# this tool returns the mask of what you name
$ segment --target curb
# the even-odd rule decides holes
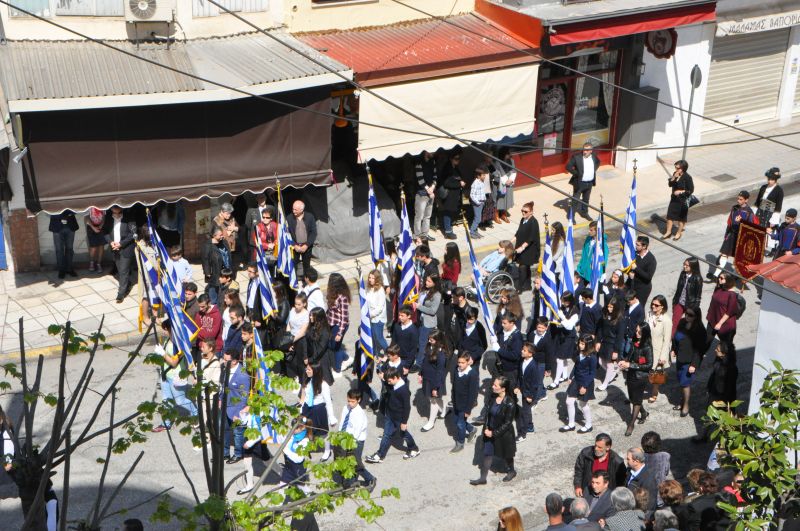
[[[136,332],[121,333],[110,336],[106,336],[106,342],[116,348],[120,348],[132,345],[139,342],[143,334]],[[33,348],[25,350],[26,361],[37,358],[41,355],[45,358],[53,358],[61,356],[62,344],[58,344],[49,346]],[[20,358],[20,351],[5,353],[0,353],[0,362],[4,363],[13,362],[19,362]]]

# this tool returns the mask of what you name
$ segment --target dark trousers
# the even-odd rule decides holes
[[[537,381],[537,389],[535,399],[537,401],[542,398],[546,396],[546,390],[543,381],[544,376],[546,368],[546,363],[537,363],[538,370]]]
[[[588,205],[592,189],[591,183],[584,183],[579,181],[573,186],[572,199],[572,205],[574,213],[579,214],[588,214]],[[585,204],[578,203],[578,200],[582,200]]]
[[[472,433],[476,428],[469,423],[467,418],[468,412],[461,411],[457,409],[453,410],[456,427],[455,441],[460,444],[464,444],[467,433]]]
[[[519,280],[518,285],[519,291],[527,291],[532,289],[531,280],[531,265],[518,264],[519,274]]]
[[[412,435],[406,429],[405,431],[400,429],[400,423],[393,420],[388,416],[384,416],[384,430],[380,445],[378,452],[378,455],[383,459],[387,454],[393,438],[397,431],[406,445],[408,451],[418,450],[418,447],[415,442]]]
[[[734,337],[736,333],[735,329],[728,332],[719,332],[714,329],[714,323],[707,323],[707,348],[710,346],[715,336],[719,339],[720,343],[726,343],[728,346],[728,355],[730,355],[735,362],[736,359],[736,353],[733,342]]]
[[[519,371],[515,369],[513,370],[507,370],[503,369],[503,375],[510,381],[510,385],[513,390],[519,386]]]
[[[64,273],[69,272],[73,270],[73,259],[74,253],[73,248],[75,232],[66,227],[62,227],[59,231],[53,233],[54,246],[55,250],[57,265],[59,272]]]
[[[132,285],[132,277],[134,273],[133,262],[133,257],[124,257],[120,251],[114,251],[113,254],[114,263],[117,270],[119,284],[117,298],[124,298],[130,290]]]
[[[522,397],[516,420],[516,426],[518,435],[524,436],[534,428],[532,411],[533,403],[529,403],[526,398]]]
[[[298,280],[300,280],[305,272],[309,270],[312,255],[313,245],[307,247],[307,250],[303,253],[299,253],[295,250],[294,255],[295,267]],[[298,270],[299,264],[302,264],[302,272]]]

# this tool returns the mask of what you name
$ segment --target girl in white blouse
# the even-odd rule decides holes
[[[367,278],[366,299],[369,309],[369,313],[371,324],[371,331],[373,340],[373,344],[377,344],[383,353],[388,346],[384,334],[384,329],[387,318],[387,312],[386,295],[381,275],[378,270],[374,270],[369,273]]]
[[[307,365],[305,369],[305,381],[300,393],[300,400],[302,404],[302,415],[310,419],[313,426],[312,432],[314,436],[325,438],[325,443],[322,461],[327,461],[331,455],[331,449],[330,442],[327,436],[329,429],[338,424],[334,412],[330,391],[330,387],[323,379],[323,373],[319,365]]]

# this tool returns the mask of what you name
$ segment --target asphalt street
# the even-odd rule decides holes
[[[490,474],[488,486],[474,487],[467,482],[478,475],[477,458],[481,445],[471,444],[460,454],[451,455],[453,425],[452,416],[438,422],[432,432],[421,433],[428,402],[417,393],[409,427],[422,452],[414,460],[404,461],[400,451],[392,448],[383,464],[367,465],[378,478],[378,488],[399,487],[402,498],[383,502],[387,514],[370,526],[355,516],[356,504],[348,501],[333,514],[320,517],[320,528],[408,530],[439,529],[495,529],[498,509],[513,504],[522,513],[526,529],[541,529],[547,523],[542,509],[544,497],[551,491],[572,495],[571,479],[575,458],[580,449],[592,443],[595,435],[603,430],[613,437],[615,450],[624,453],[626,448],[639,445],[641,435],[650,429],[659,432],[671,456],[674,477],[683,478],[689,469],[706,464],[711,446],[690,443],[706,405],[704,390],[711,361],[707,355],[695,384],[690,417],[682,419],[671,408],[678,398],[673,371],[657,403],[645,406],[651,414],[645,425],[637,425],[632,437],[623,437],[629,408],[623,404],[625,389],[621,377],[592,403],[595,432],[583,435],[574,432],[563,434],[557,432],[566,416],[564,405],[564,385],[534,410],[535,433],[518,446],[516,462],[518,477],[510,483],[501,483],[502,473]],[[114,503],[113,508],[129,507],[165,488],[172,487],[171,497],[188,504],[192,494],[173,456],[166,433],[159,433],[121,455],[113,455],[105,495],[114,487],[141,450],[146,453],[127,486]],[[72,462],[70,520],[86,517],[93,503],[102,466],[96,460],[105,456],[108,439],[101,436],[78,450]],[[713,260],[720,245],[730,201],[701,206],[691,212],[689,225],[681,241],[675,243],[685,250]],[[759,308],[755,288],[743,292],[748,302],[746,316],[740,321],[736,338],[740,372],[739,389],[741,397],[749,397],[751,368]],[[133,411],[139,402],[157,396],[157,374],[155,368],[136,362],[121,382],[117,410],[118,417]],[[656,241],[650,247],[658,262],[653,294],[664,294],[670,302],[685,255]],[[125,351],[117,348],[97,353],[92,389],[102,393],[126,359]],[[201,453],[193,451],[189,439],[176,434],[175,441],[201,498],[205,496]],[[0,517],[3,529],[19,529],[22,514],[17,500],[1,500]],[[115,530],[131,515],[147,520],[154,507],[153,503],[110,518],[102,528]],[[52,424],[52,410],[42,404],[38,412],[36,440],[43,445]],[[44,364],[43,389],[55,390],[59,360],[47,359]],[[336,381],[333,389],[334,407],[338,415],[350,382],[347,376]],[[80,375],[86,355],[78,355],[69,358],[68,385],[74,385]],[[365,452],[377,451],[379,430],[375,417],[370,413],[371,424]],[[16,417],[21,397],[13,392],[0,397],[0,402]],[[90,392],[76,422],[86,422],[99,395]],[[610,231],[611,268],[620,264],[615,230]],[[799,189],[789,186],[784,208],[800,206]],[[713,285],[705,284],[702,308],[706,310]],[[654,231],[662,226],[646,219],[641,228]],[[147,524],[146,529],[175,529],[179,526]],[[358,303],[351,306],[351,320],[358,322]],[[357,326],[351,326],[347,343],[352,346]],[[53,481],[60,496],[62,478],[58,474]],[[415,394],[421,387],[412,377],[411,390]],[[611,405],[603,407],[597,403],[608,395]],[[230,465],[231,476],[241,471],[238,465]],[[529,292],[522,298],[527,310],[530,304]],[[580,248],[584,234],[576,236],[576,248]]]

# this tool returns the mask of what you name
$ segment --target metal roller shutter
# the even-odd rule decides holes
[[[800,113],[800,74],[797,77],[797,83],[795,89],[794,105],[793,110],[796,113]]]
[[[727,123],[734,123],[738,115],[740,123],[775,117],[776,112],[790,30],[783,29],[733,36],[719,37],[714,40],[704,114],[708,116]],[[721,127],[706,120],[703,127],[707,130]]]

